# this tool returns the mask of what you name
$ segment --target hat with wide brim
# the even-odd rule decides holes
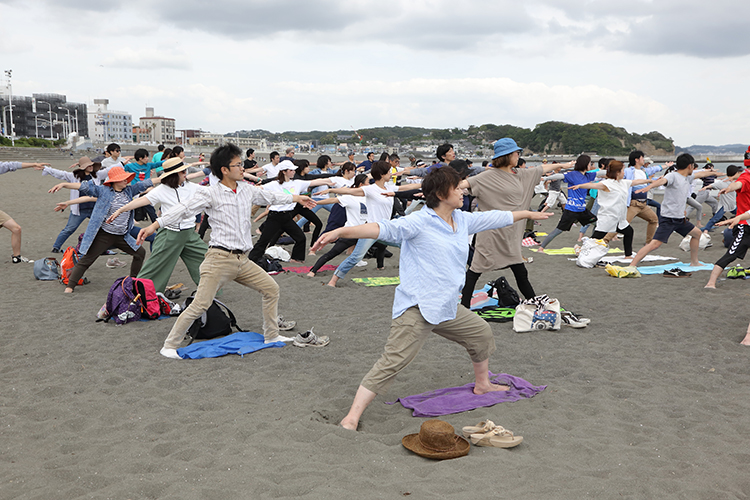
[[[171,158],[165,161],[162,165],[163,170],[159,176],[160,180],[170,175],[186,170],[189,166],[183,162],[181,158],[175,157],[176,158]]]
[[[122,166],[117,165],[113,167],[108,171],[108,175],[106,179],[103,184],[107,185],[114,182],[125,181],[130,182],[134,179],[136,174],[133,172],[126,172]]]
[[[78,161],[78,163],[76,167],[78,169],[84,169],[92,165],[97,162],[92,161],[88,156],[82,156]]]
[[[522,152],[524,148],[520,148],[513,139],[509,138],[502,138],[494,143],[494,153],[492,159],[496,159],[496,158],[510,154],[514,152]]]
[[[463,438],[455,434],[453,426],[446,422],[436,419],[432,419],[424,422],[420,428],[420,433],[407,435],[402,438],[402,445],[409,450],[423,457],[433,459],[440,460],[457,458],[467,455],[470,449],[470,443]]]

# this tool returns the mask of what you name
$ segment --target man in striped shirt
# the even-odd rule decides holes
[[[158,229],[175,223],[189,216],[205,211],[211,221],[210,244],[201,268],[201,279],[193,302],[180,314],[172,328],[160,352],[163,356],[175,359],[181,359],[176,350],[183,341],[186,333],[195,320],[201,317],[212,303],[218,289],[232,280],[259,291],[262,295],[263,331],[266,343],[293,340],[278,334],[280,330],[289,330],[295,326],[294,322],[280,320],[278,314],[279,286],[262,268],[248,259],[248,252],[252,249],[251,210],[253,205],[270,205],[297,202],[311,209],[316,203],[306,196],[266,191],[248,183],[242,182],[244,172],[240,149],[231,143],[214,150],[210,160],[211,171],[221,182],[198,192],[186,202],[179,203],[164,213],[153,224],[141,230],[137,240],[142,241]]]

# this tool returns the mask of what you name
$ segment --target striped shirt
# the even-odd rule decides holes
[[[187,217],[205,211],[210,218],[211,231],[210,246],[220,246],[230,250],[240,250],[247,252],[253,247],[252,240],[251,205],[268,205],[288,203],[293,203],[293,198],[291,194],[271,192],[241,181],[237,186],[236,192],[222,183],[198,191],[189,200],[178,203],[164,213],[157,220],[161,228],[172,225]]]
[[[130,212],[123,212],[111,223],[104,222],[101,227],[101,229],[110,234],[117,235],[125,235],[128,231],[128,224],[130,216]],[[130,197],[126,192],[122,191],[120,192],[116,192],[109,207],[105,220],[110,217],[113,213],[131,201]]]

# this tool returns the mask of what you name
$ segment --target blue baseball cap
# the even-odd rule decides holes
[[[523,151],[523,148],[520,148],[513,139],[509,138],[504,138],[497,140],[494,144],[494,154],[492,158],[493,159],[518,151],[519,153]]]

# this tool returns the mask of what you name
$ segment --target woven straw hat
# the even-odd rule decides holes
[[[402,443],[404,447],[417,454],[426,458],[442,460],[456,458],[464,456],[469,453],[470,446],[469,442],[456,434],[452,425],[446,422],[435,419],[425,421],[422,425],[418,434],[411,434],[402,438]]]

